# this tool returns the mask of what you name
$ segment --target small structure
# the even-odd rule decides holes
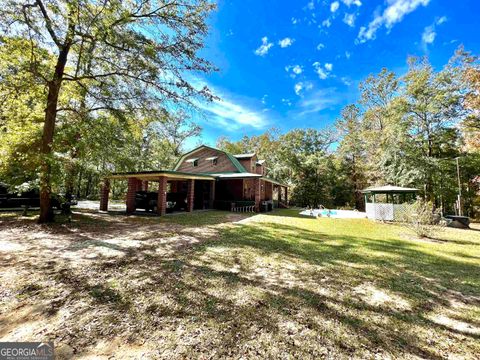
[[[242,212],[249,211],[268,211],[275,207],[286,207],[288,203],[288,186],[266,176],[265,162],[258,159],[255,153],[233,155],[222,150],[202,145],[183,155],[172,170],[142,171],[136,172],[114,173],[104,178],[100,199],[100,210],[107,211],[110,187],[110,180],[128,180],[128,187],[126,199],[126,207],[127,213],[132,213],[139,209],[151,210],[161,215],[165,215],[168,210],[189,212],[202,209],[216,209]]]
[[[366,212],[368,218],[383,221],[395,221],[400,220],[403,213],[405,212],[406,204],[415,201],[418,189],[412,188],[407,188],[388,185],[387,186],[375,187],[370,187],[362,191],[365,197]]]

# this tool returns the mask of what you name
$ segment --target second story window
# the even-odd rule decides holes
[[[197,159],[192,162],[193,166],[193,167],[197,167],[198,165],[198,159]]]
[[[218,159],[217,158],[213,158],[212,161],[212,165],[216,166],[217,164]]]

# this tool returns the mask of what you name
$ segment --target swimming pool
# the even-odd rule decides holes
[[[324,209],[308,209],[300,212],[300,215],[315,217],[320,217],[343,218],[368,218],[365,212],[349,210]]]

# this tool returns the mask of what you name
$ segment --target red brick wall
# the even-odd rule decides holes
[[[238,172],[237,168],[233,164],[226,154],[222,152],[207,148],[204,148],[188,156],[184,160],[176,170],[181,172],[196,173],[209,173],[232,172]],[[193,163],[184,161],[193,158],[198,158],[198,166],[194,168]],[[212,161],[204,159],[214,156],[218,156],[217,165],[213,165]]]
[[[109,198],[110,184],[109,180],[104,180],[104,183],[103,181],[100,193],[100,210],[103,211],[107,211],[108,209],[108,202]]]
[[[126,208],[127,213],[133,213],[135,210],[135,196],[138,186],[139,180],[135,178],[128,178],[128,184],[126,200],[126,204],[127,210]]]
[[[167,183],[167,177],[163,176],[162,175],[159,179],[158,195],[157,202],[157,213],[162,216],[166,214],[166,203]]]
[[[192,180],[188,180],[187,193],[187,210],[188,212],[192,212],[193,211],[194,203],[194,188],[195,180],[191,179]]]

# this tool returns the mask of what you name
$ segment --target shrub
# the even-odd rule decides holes
[[[441,216],[439,210],[433,210],[433,206],[431,202],[425,202],[422,200],[418,200],[414,203],[407,205],[401,217],[401,221],[403,221],[406,227],[407,227],[414,231],[417,236],[430,238],[442,226],[440,222]]]

